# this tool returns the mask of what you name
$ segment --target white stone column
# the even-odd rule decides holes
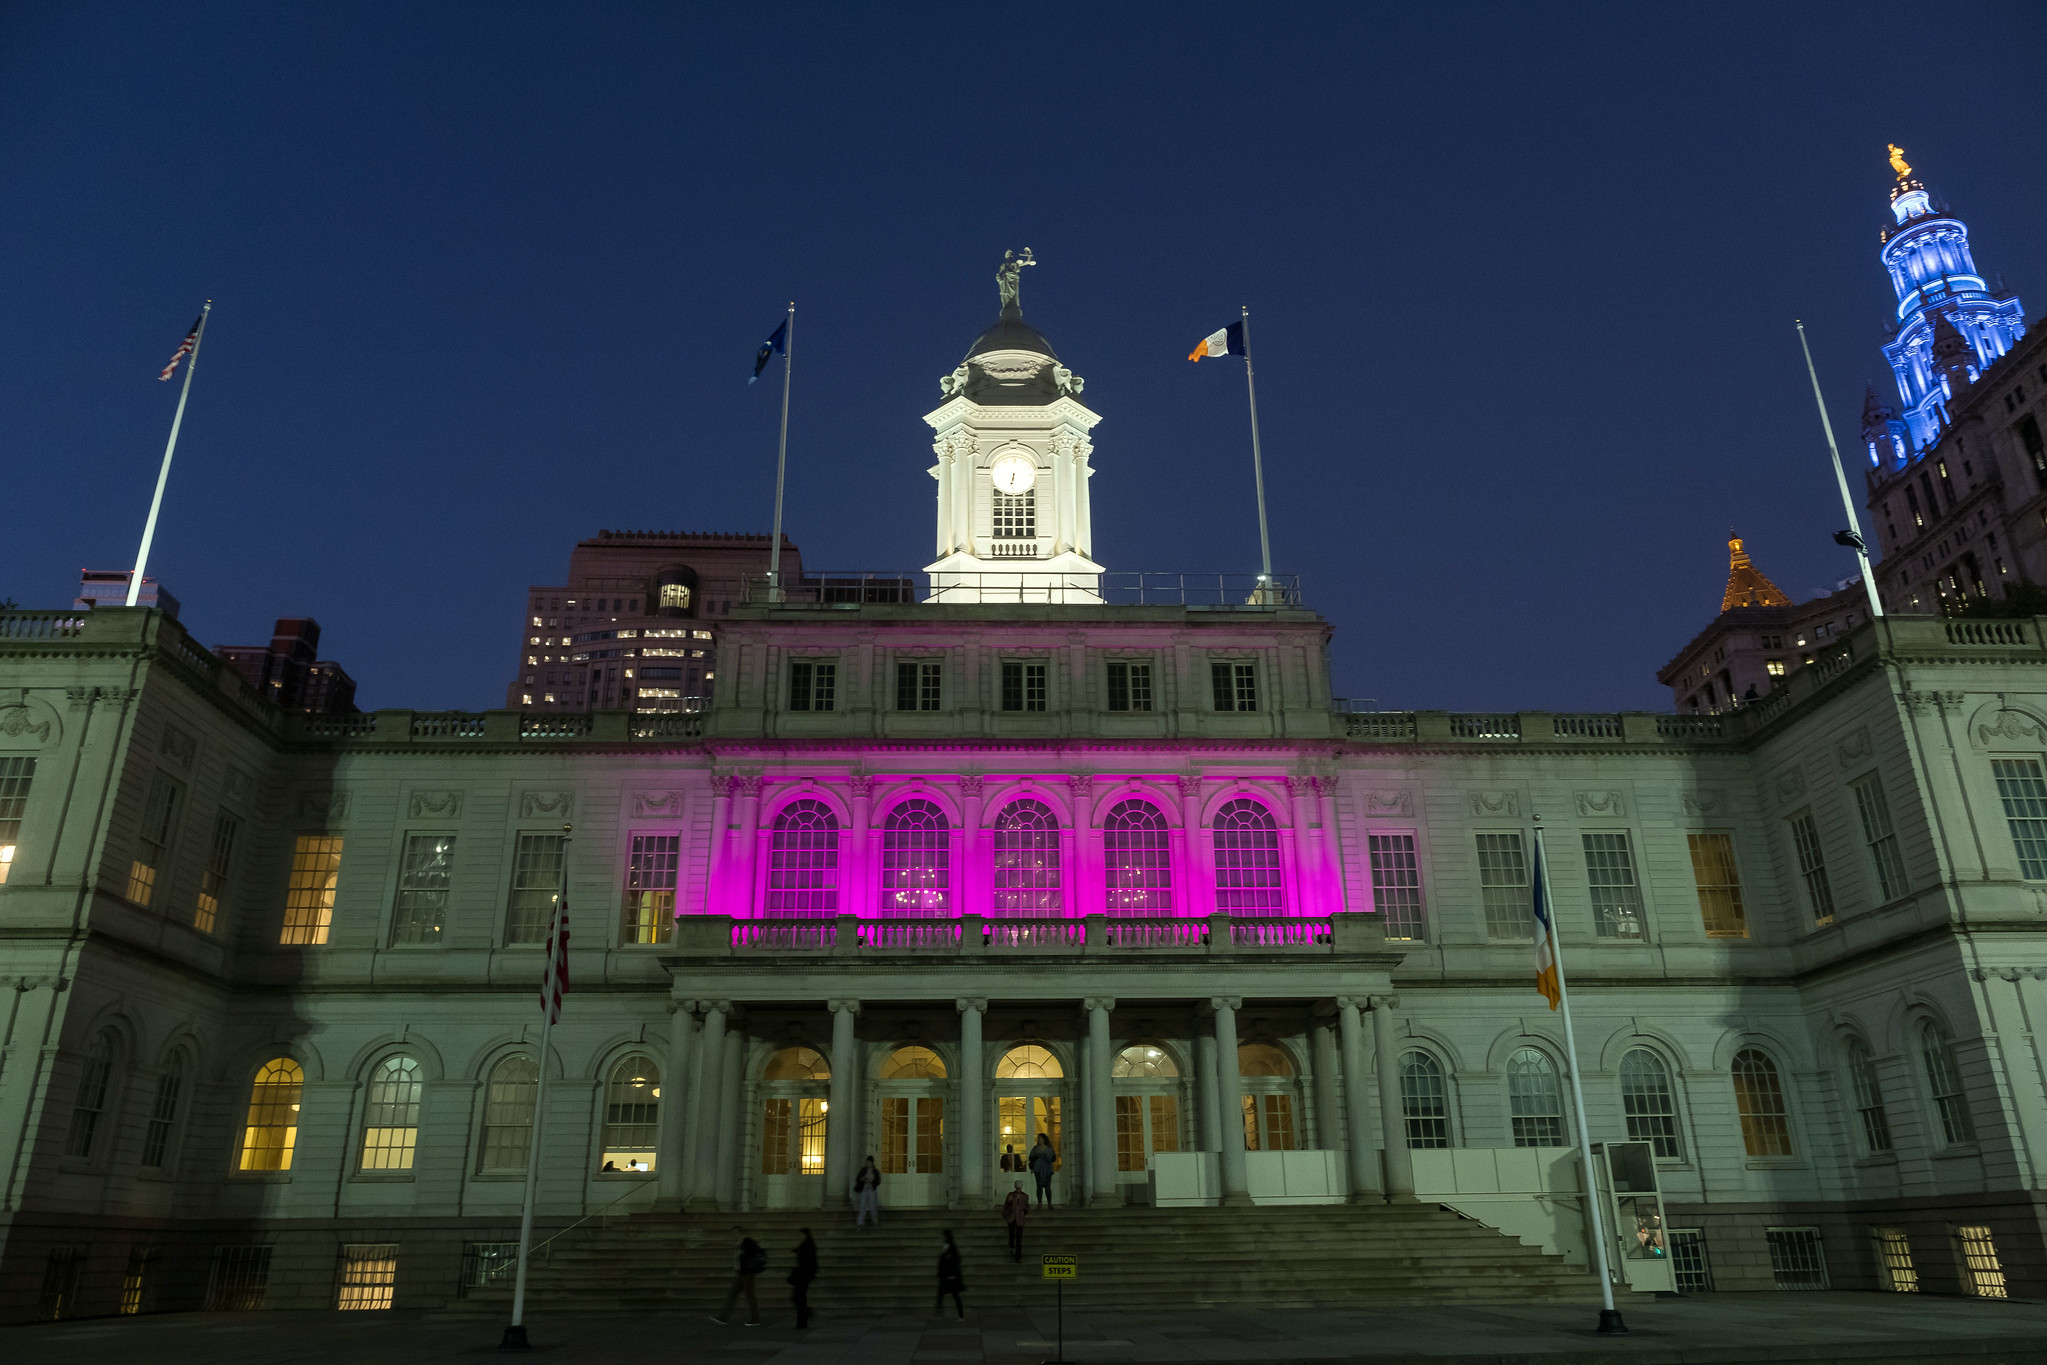
[[[1242,1089],[1235,1013],[1243,1005],[1240,997],[1214,997],[1208,1002],[1212,1008],[1217,1066],[1220,1133],[1219,1158],[1223,1204],[1240,1206],[1250,1204],[1242,1118]]]
[[[1315,1147],[1328,1151],[1342,1150],[1343,1144],[1343,1128],[1338,1090],[1338,1052],[1333,1021],[1317,1022],[1310,1030],[1310,1049],[1314,1071],[1313,1086],[1316,1114]]]
[[[719,1131],[717,1147],[716,1196],[720,1209],[735,1209],[739,1203],[739,1167],[746,1123],[741,1109],[745,1046],[745,1038],[740,1030],[730,1029],[724,1035],[720,1082],[721,1089]]]
[[[1342,1058],[1342,1087],[1348,1131],[1348,1158],[1353,1202],[1360,1202],[1376,1197],[1381,1187],[1382,1177],[1371,1140],[1370,1113],[1367,1098],[1367,1053],[1359,1000],[1339,997],[1336,1001]]]
[[[718,1141],[722,1089],[720,1085],[727,1013],[732,1009],[729,1001],[704,1001],[704,1021],[698,1036],[697,1063],[691,1075],[691,1092],[694,1110],[693,1133],[688,1197],[692,1206],[709,1207],[715,1203]]]
[[[984,778],[971,774],[960,778],[963,818],[958,845],[959,853],[953,879],[954,915],[987,915],[992,907],[992,851],[989,832],[984,827]]]
[[[839,862],[838,901],[839,913],[867,917],[874,913],[875,895],[875,877],[870,874],[869,826],[873,778],[865,774],[856,774],[849,780],[851,821],[843,836]]]
[[[1091,774],[1067,777],[1073,807],[1072,830],[1072,856],[1064,869],[1064,895],[1067,917],[1078,917],[1102,911],[1105,901],[1100,835],[1095,826],[1093,810],[1094,780]]]
[[[1331,913],[1325,898],[1318,840],[1312,838],[1310,826],[1315,823],[1312,784],[1308,778],[1290,776],[1285,779],[1289,794],[1294,862],[1299,900],[1295,910],[1302,915],[1317,917]]]
[[[1217,906],[1214,861],[1211,840],[1202,820],[1202,785],[1200,777],[1182,775],[1175,779],[1181,804],[1182,826],[1182,866],[1177,880],[1182,893],[1176,897],[1175,915],[1204,918],[1215,912]]]
[[[668,1007],[670,1012],[670,1043],[664,1064],[660,1109],[660,1132],[656,1166],[660,1199],[679,1202],[688,1195],[687,1139],[694,1116],[691,1095],[692,1053],[697,1043],[693,1001],[671,1001]]]
[[[987,1000],[961,997],[954,1002],[960,1014],[959,1123],[960,1202],[968,1209],[987,1203],[987,1143],[985,1137],[986,1099],[984,1075],[983,1026]]]
[[[713,797],[708,863],[705,879],[703,911],[710,914],[728,913],[726,880],[731,862],[731,847],[733,817],[732,788],[734,779],[721,775],[712,779]]]
[[[1199,1150],[1220,1153],[1221,1135],[1216,1046],[1214,1038],[1208,1034],[1199,1034],[1195,1040],[1196,1060],[1196,1100],[1199,1123]]]
[[[1379,996],[1371,1000],[1384,1147],[1385,1192],[1388,1200],[1412,1199],[1414,1192],[1412,1158],[1407,1144],[1403,1104],[1400,1089],[1399,1046],[1396,1034],[1397,1022],[1393,1012],[1397,997]]]
[[[832,1033],[824,1179],[826,1209],[836,1208],[835,1200],[850,1197],[852,1173],[857,1167],[857,1106],[855,1087],[855,1023],[862,1004],[856,1000],[839,999],[827,1001],[832,1014]]]
[[[1091,1102],[1090,1152],[1087,1163],[1091,1204],[1110,1205],[1117,1203],[1116,1139],[1111,1066],[1110,1012],[1116,1004],[1113,998],[1091,997],[1084,1001],[1089,1021],[1087,1080]]]

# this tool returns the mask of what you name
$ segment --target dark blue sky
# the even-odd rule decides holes
[[[1806,317],[1836,424],[1851,437],[1892,297],[1876,255],[1893,139],[1971,226],[1978,262],[2047,313],[2047,10],[2036,4],[1679,6],[730,6],[293,6],[11,5],[0,11],[0,592],[33,607],[67,603],[79,568],[130,564],[176,394],[154,377],[206,296],[217,302],[152,563],[207,644],[262,641],[275,615],[314,614],[368,706],[495,706],[513,670],[525,586],[560,581],[571,543],[602,528],[767,530],[778,394],[743,383],[753,349],[790,297],[801,306],[787,525],[812,567],[915,568],[932,558],[933,500],[925,410],[995,306],[991,272],[1004,247],[1033,247],[1024,300],[1097,409],[1096,556],[1113,569],[1255,570],[1244,386],[1232,366],[1183,360],[1195,340],[1252,305],[1276,559],[1337,627],[1336,690],[1405,708],[1668,708],[1653,672],[1717,610],[1730,523],[1778,583],[1800,598],[1853,570],[1828,537],[1841,521],[1790,319]]]

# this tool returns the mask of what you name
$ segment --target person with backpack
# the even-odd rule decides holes
[[[853,1189],[857,1209],[856,1228],[864,1224],[870,1217],[878,1224],[878,1189],[882,1178],[874,1156],[870,1154],[854,1178]]]
[[[940,1312],[945,1297],[949,1294],[954,1299],[959,1318],[964,1319],[964,1309],[961,1297],[964,1287],[960,1253],[951,1230],[945,1230],[938,1265],[938,1291],[934,1306],[934,1316]]]
[[[720,1312],[712,1317],[713,1321],[725,1326],[741,1294],[745,1294],[749,1316],[745,1325],[753,1326],[761,1323],[754,1284],[755,1276],[767,1269],[769,1261],[767,1251],[746,1233],[743,1227],[735,1225],[733,1231],[739,1238],[735,1259],[735,1276]]]
[[[803,1239],[795,1249],[795,1267],[787,1279],[792,1288],[792,1300],[798,1329],[808,1329],[810,1313],[807,1298],[809,1285],[818,1275],[818,1261],[817,1248],[810,1229],[802,1228]]]

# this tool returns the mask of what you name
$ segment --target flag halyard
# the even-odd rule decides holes
[[[1197,362],[1204,358],[1248,354],[1245,343],[1243,323],[1239,321],[1228,325],[1204,338],[1188,356],[1188,360]]]
[[[170,360],[162,370],[159,377],[160,381],[168,381],[180,364],[194,351],[204,318],[203,312],[201,318],[195,321]]]
[[[1548,902],[1542,843],[1538,838],[1535,850],[1532,905],[1533,925],[1533,947],[1536,969],[1535,985],[1537,990],[1547,999],[1550,1010],[1558,1010],[1561,994],[1561,987],[1555,949],[1552,909]]]

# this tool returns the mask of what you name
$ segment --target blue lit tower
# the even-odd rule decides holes
[[[1883,229],[1881,255],[1898,299],[1895,336],[1883,347],[1895,375],[1902,406],[1902,421],[1914,446],[1923,447],[1937,438],[1946,420],[1947,402],[2008,351],[2025,330],[2023,309],[2015,295],[1993,293],[1978,272],[1971,255],[1966,224],[1933,203],[1927,189],[1913,176],[1898,147],[1889,148],[1897,179],[1890,196],[1895,223]],[[1870,441],[1872,463],[1902,467],[1906,453]]]

